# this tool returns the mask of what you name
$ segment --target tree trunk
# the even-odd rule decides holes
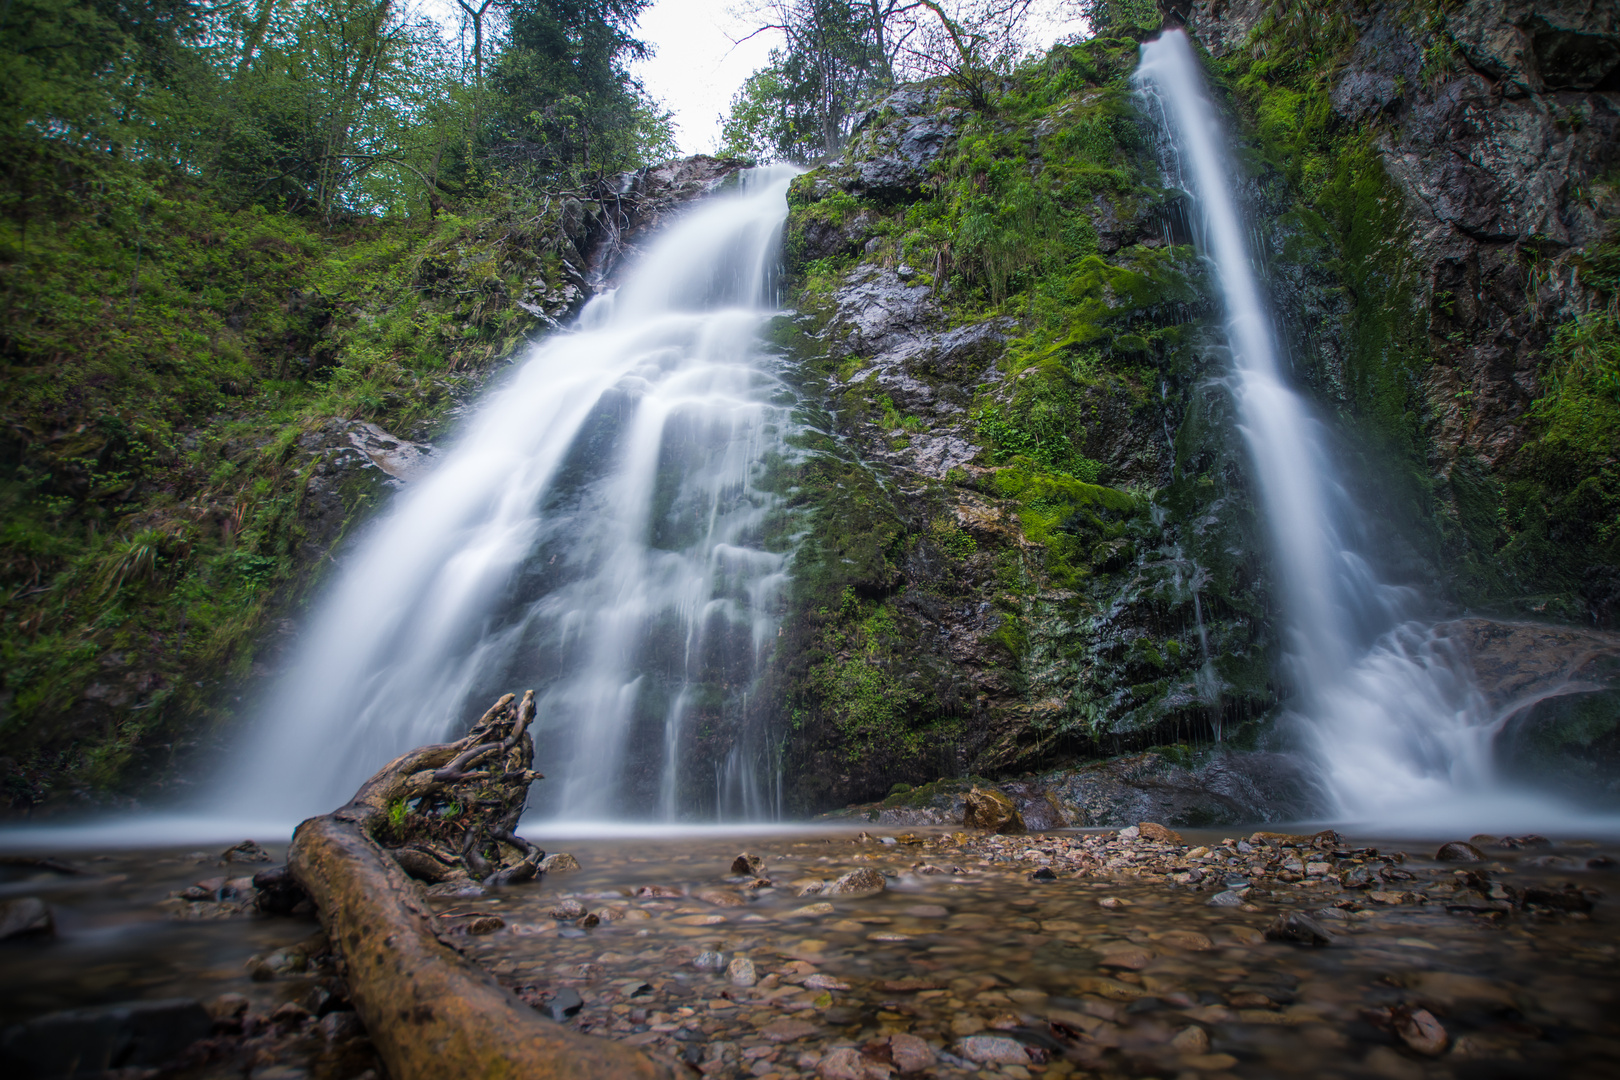
[[[328,937],[344,958],[351,998],[393,1080],[439,1080],[448,1076],[493,1080],[674,1080],[672,1069],[631,1047],[568,1030],[533,1011],[483,969],[440,941],[433,929],[434,918],[402,866],[437,863],[436,877],[476,868],[488,884],[533,877],[541,853],[511,831],[526,802],[534,744],[527,730],[535,709],[532,690],[517,709],[508,694],[459,742],[423,747],[391,762],[362,786],[348,806],[300,824],[289,853],[289,871],[315,902]],[[415,829],[428,828],[442,841],[447,817],[464,819],[460,854],[450,854],[412,836]],[[501,867],[505,850],[522,854],[515,864]]]

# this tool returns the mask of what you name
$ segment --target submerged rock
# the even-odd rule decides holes
[[[31,896],[0,902],[0,940],[33,935],[48,935],[54,933],[54,919],[48,906],[38,898]]]

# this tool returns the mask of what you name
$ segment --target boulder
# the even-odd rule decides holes
[[[1025,825],[1016,806],[1008,796],[997,790],[974,787],[966,796],[963,822],[965,826],[1003,834],[1014,834],[1026,832]]]

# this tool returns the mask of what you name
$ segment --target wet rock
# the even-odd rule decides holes
[[[729,981],[734,985],[746,987],[754,986],[758,981],[758,975],[754,964],[750,958],[740,956],[733,959],[727,967],[726,971]]]
[[[1208,1053],[1210,1046],[1208,1035],[1203,1028],[1193,1025],[1180,1030],[1170,1041],[1171,1047],[1178,1053],[1186,1055],[1200,1055]]]
[[[1216,907],[1241,907],[1246,901],[1247,888],[1234,888],[1225,890],[1216,894],[1207,901],[1207,906]]]
[[[290,915],[302,904],[308,905],[307,895],[290,873],[285,865],[278,865],[256,872],[251,880],[252,886],[256,891],[254,902],[259,911],[272,915]]]
[[[1181,835],[1162,825],[1151,822],[1142,822],[1137,827],[1141,838],[1151,842],[1166,844],[1181,845],[1185,842]]]
[[[763,859],[759,856],[750,854],[745,852],[738,855],[731,865],[731,875],[755,877],[760,871],[763,865]]]
[[[194,1042],[211,1034],[212,1021],[203,1006],[193,999],[170,999],[127,1003],[51,1013],[0,1032],[0,1061],[9,1077],[100,1077],[112,1069],[151,1068],[168,1062]]]
[[[335,1011],[323,1016],[316,1027],[325,1042],[332,1044],[365,1035],[365,1029],[357,1014],[352,1011]]]
[[[998,1036],[974,1035],[963,1038],[956,1044],[955,1052],[961,1057],[979,1064],[1008,1064],[1027,1065],[1030,1060],[1022,1044],[1013,1039]]]
[[[889,1036],[888,1045],[890,1057],[897,1070],[904,1074],[920,1072],[933,1067],[938,1060],[933,1048],[924,1040],[911,1034],[897,1033]]]
[[[861,868],[841,876],[823,891],[828,895],[868,895],[884,891],[886,887],[886,880],[881,872],[871,868]]]
[[[1332,943],[1333,935],[1315,919],[1301,912],[1294,912],[1279,916],[1265,931],[1265,936],[1268,940],[1285,941],[1314,946],[1326,946]]]
[[[583,1008],[584,1001],[576,989],[565,987],[557,990],[545,1004],[544,1009],[551,1018],[560,1023],[574,1016]]]
[[[48,935],[54,933],[54,919],[48,906],[36,897],[22,897],[16,899],[0,902],[0,940],[33,935]]]
[[[300,1003],[292,1001],[284,1001],[271,1012],[269,1019],[271,1023],[288,1028],[297,1028],[312,1017],[311,1012]]]
[[[1057,876],[1053,870],[1049,867],[1041,867],[1030,874],[1030,880],[1042,883],[1053,882],[1057,880]]]
[[[1442,845],[1437,852],[1435,857],[1438,861],[1461,862],[1484,862],[1487,858],[1485,854],[1476,847],[1469,843],[1461,841],[1454,841]]]
[[[1152,953],[1138,946],[1122,944],[1103,946],[1098,962],[1100,966],[1132,970],[1139,970],[1146,967],[1153,959]]]
[[[700,953],[692,961],[692,966],[701,970],[718,971],[726,966],[725,956],[721,952],[709,950]]]
[[[1570,912],[1590,912],[1595,905],[1591,895],[1572,884],[1566,884],[1561,888],[1537,887],[1527,887],[1522,894],[1522,901],[1525,906],[1535,906]]]
[[[251,840],[245,840],[225,850],[220,857],[222,861],[229,863],[235,862],[242,863],[269,863],[274,861],[270,852],[257,843]]]
[[[580,870],[580,864],[572,854],[564,852],[558,852],[547,855],[539,864],[540,873],[558,873]]]
[[[816,1076],[824,1080],[886,1080],[890,1070],[886,1067],[865,1058],[854,1047],[836,1047],[829,1050],[816,1065]]]
[[[1437,1056],[1444,1052],[1449,1041],[1446,1030],[1432,1014],[1423,1009],[1411,1010],[1401,1006],[1395,1010],[1392,1018],[1395,1031],[1407,1046],[1418,1053],[1428,1056]]]
[[[490,914],[473,918],[465,927],[467,933],[473,935],[486,935],[498,931],[506,926],[504,919]]]
[[[1015,834],[1025,832],[1025,826],[1017,808],[1009,797],[996,790],[975,787],[966,795],[963,824],[967,826],[1001,834]]]
[[[815,1034],[820,1030],[817,1025],[803,1020],[793,1019],[780,1019],[770,1023],[760,1030],[760,1034],[769,1041],[777,1043],[793,1042]]]
[[[205,1009],[215,1026],[227,1030],[235,1030],[240,1029],[243,1018],[250,1007],[249,999],[242,994],[234,993],[226,993],[214,998],[206,1005]]]
[[[1131,906],[1131,901],[1122,898],[1109,896],[1101,898],[1097,901],[1098,906],[1106,910],[1117,910]]]
[[[551,918],[562,921],[567,921],[582,918],[587,914],[587,907],[580,901],[573,898],[561,898],[554,902],[547,913]]]

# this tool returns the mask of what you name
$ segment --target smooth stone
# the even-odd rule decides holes
[[[881,1076],[888,1074],[886,1069],[871,1069],[867,1060],[854,1047],[837,1047],[828,1051],[816,1065],[816,1076],[824,1080],[869,1080],[875,1074]]]
[[[1143,822],[1137,826],[1139,837],[1151,842],[1174,845],[1182,845],[1184,841],[1180,834],[1160,824],[1151,822]]]
[[[1170,1042],[1171,1047],[1179,1053],[1185,1055],[1202,1055],[1209,1051],[1210,1044],[1207,1032],[1194,1024],[1183,1029],[1174,1036]]]
[[[1434,1016],[1426,1010],[1420,1009],[1408,1012],[1403,1009],[1395,1012],[1394,1025],[1397,1033],[1405,1044],[1418,1053],[1428,1056],[1437,1056],[1444,1052],[1449,1040],[1446,1030]]]
[[[1486,856],[1480,849],[1469,843],[1461,841],[1454,841],[1442,845],[1437,852],[1435,857],[1437,861],[1462,862],[1483,862],[1487,860]]]
[[[553,1020],[560,1023],[578,1013],[583,1007],[584,1002],[577,990],[565,986],[557,991],[544,1007]]]
[[[772,1022],[760,1030],[760,1034],[769,1041],[777,1043],[792,1042],[815,1034],[819,1029],[817,1025],[803,1020],[781,1019]]]
[[[823,902],[818,902],[795,909],[786,913],[789,916],[819,916],[833,913],[834,907],[831,903]]]
[[[979,1064],[1009,1064],[1026,1065],[1030,1060],[1022,1044],[1013,1039],[999,1036],[973,1035],[961,1039],[956,1045],[955,1051],[959,1056]]]
[[[539,864],[539,870],[543,873],[554,873],[580,870],[580,864],[572,854],[560,852],[547,855]]]
[[[29,935],[44,935],[54,933],[54,919],[48,906],[37,897],[22,897],[0,903],[0,940]]]
[[[730,870],[732,875],[756,877],[763,865],[763,859],[759,856],[744,852],[738,855],[732,862]]]
[[[726,968],[728,980],[735,985],[746,987],[754,986],[758,981],[756,968],[752,960],[746,957],[735,957]]]
[[[1325,946],[1331,944],[1334,936],[1316,920],[1300,911],[1278,916],[1265,932],[1265,936],[1268,940],[1279,941],[1289,941],[1314,946]]]
[[[726,961],[723,953],[715,951],[705,951],[698,954],[691,962],[692,966],[701,970],[718,971],[726,966]]]
[[[886,887],[886,879],[882,873],[872,868],[863,868],[850,872],[840,877],[824,890],[827,895],[868,895],[884,891]]]
[[[890,1034],[888,1042],[891,1060],[901,1073],[919,1072],[934,1066],[938,1058],[931,1046],[920,1037],[903,1033]]]
[[[1244,895],[1248,889],[1228,889],[1215,895],[1207,902],[1207,906],[1216,907],[1238,907],[1244,904],[1245,900]]]

